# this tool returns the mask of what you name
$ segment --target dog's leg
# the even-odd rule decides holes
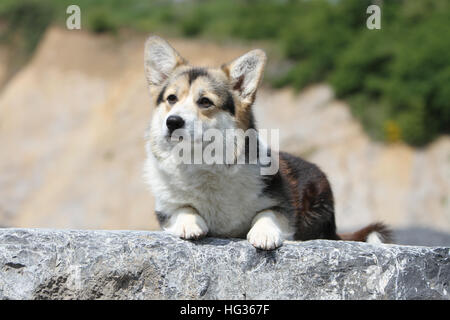
[[[184,207],[179,209],[171,215],[165,227],[164,225],[164,230],[174,235],[184,239],[198,239],[205,236],[208,232],[208,228],[203,218],[192,208],[188,207]]]
[[[254,247],[265,250],[272,250],[282,245],[283,241],[292,237],[293,233],[290,229],[287,219],[279,213],[271,210],[264,210],[256,215],[252,222],[252,227],[246,236],[248,240]]]

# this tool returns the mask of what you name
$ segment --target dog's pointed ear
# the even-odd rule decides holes
[[[255,98],[256,92],[262,78],[265,64],[267,59],[265,52],[259,49],[255,49],[243,55],[229,63],[222,65],[222,69],[228,77],[233,90],[241,97],[243,103],[248,104],[252,104]]]
[[[146,40],[144,58],[145,72],[148,83],[150,86],[161,85],[169,76],[176,67],[180,65],[187,64],[186,60],[180,56],[176,50],[172,48],[168,42],[158,36],[151,36]]]

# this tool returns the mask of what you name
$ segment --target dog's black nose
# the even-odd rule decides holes
[[[174,115],[172,115],[168,117],[166,121],[167,128],[168,128],[170,133],[171,133],[175,130],[183,127],[185,122],[184,121],[180,116]]]

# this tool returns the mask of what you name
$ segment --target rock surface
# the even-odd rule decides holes
[[[276,251],[267,252],[255,250],[246,240],[209,238],[194,242],[181,240],[161,232],[125,231],[88,231],[25,229],[0,229],[0,298],[5,299],[449,299],[450,261],[450,247],[420,247],[389,245],[374,245],[352,242],[316,240],[301,243],[289,242]]]

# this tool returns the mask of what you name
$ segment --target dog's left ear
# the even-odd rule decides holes
[[[241,98],[242,103],[249,105],[254,101],[257,89],[261,81],[266,61],[267,60],[265,52],[259,49],[255,49],[245,54],[231,62],[223,65],[221,67],[228,77],[233,89]]]

